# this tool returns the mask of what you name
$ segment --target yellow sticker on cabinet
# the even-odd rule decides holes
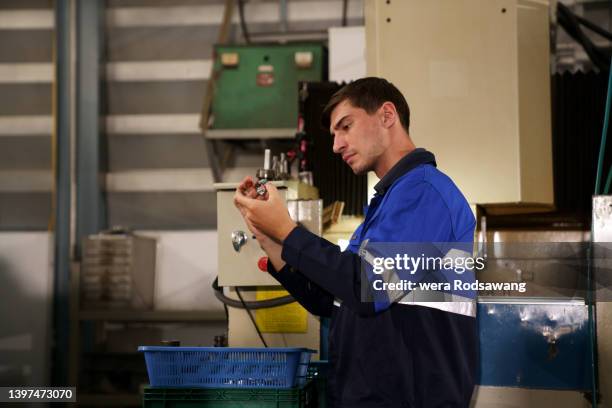
[[[255,310],[255,320],[261,332],[272,333],[307,333],[307,312],[298,302],[296,302],[286,305],[271,308],[259,309]],[[290,294],[284,290],[257,290],[256,295],[256,300],[266,300],[286,296]]]

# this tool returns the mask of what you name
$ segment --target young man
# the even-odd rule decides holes
[[[360,247],[363,242],[472,242],[475,224],[473,215],[464,197],[451,180],[437,169],[433,154],[415,146],[409,135],[410,113],[404,97],[392,84],[381,78],[364,78],[346,85],[332,97],[325,109],[322,121],[334,137],[333,149],[357,175],[373,170],[381,180],[375,187],[376,193],[369,205],[364,222],[355,232],[346,251],[296,225],[290,218],[276,188],[269,184],[266,199],[258,199],[251,177],[246,177],[235,193],[235,203],[252,231],[269,257],[268,271],[311,313],[331,318],[329,341],[331,372],[329,383],[330,404],[335,408],[440,407],[468,407],[475,382],[478,346],[474,303],[395,302],[382,309],[362,300]]]

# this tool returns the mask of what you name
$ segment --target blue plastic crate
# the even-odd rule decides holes
[[[303,348],[258,348],[194,347],[164,347],[142,346],[137,350],[144,352],[147,369],[151,386],[156,387],[231,388],[288,388],[305,385],[311,355],[315,351]]]

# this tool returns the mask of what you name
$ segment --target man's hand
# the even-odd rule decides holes
[[[256,187],[257,187],[256,183],[251,176],[246,176],[239,185],[236,192],[241,194],[250,198],[263,200],[267,199],[267,193],[261,197],[257,192]]]
[[[262,233],[275,240],[282,243],[289,234],[297,225],[290,217],[286,207],[276,187],[271,184],[266,184],[267,193],[265,197],[258,196],[255,190],[255,185],[251,177],[246,177],[237,189],[234,198],[234,203],[241,213],[250,230],[257,236]]]
[[[277,271],[281,271],[285,264],[281,256],[282,250],[282,246],[254,226],[246,216],[247,210],[244,206],[237,205],[249,229],[254,235],[263,251],[268,255],[269,259],[273,266]],[[236,195],[246,196],[247,197],[254,200],[266,200],[268,197],[268,192],[263,196],[258,195],[256,191],[256,186],[251,176],[246,176],[236,190]]]
[[[267,190],[265,195],[262,196],[257,193],[256,188],[256,184],[251,176],[246,176],[242,181],[238,187],[235,194],[238,195],[238,194],[254,199],[263,200],[267,199]],[[260,244],[265,241],[271,240],[260,231],[252,225],[246,217],[246,208],[236,205],[244,219],[247,226],[252,233],[257,237]]]

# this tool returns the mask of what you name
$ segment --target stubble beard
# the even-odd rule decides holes
[[[366,174],[373,169],[373,165],[368,163],[355,167],[350,166],[354,174],[358,176]]]

